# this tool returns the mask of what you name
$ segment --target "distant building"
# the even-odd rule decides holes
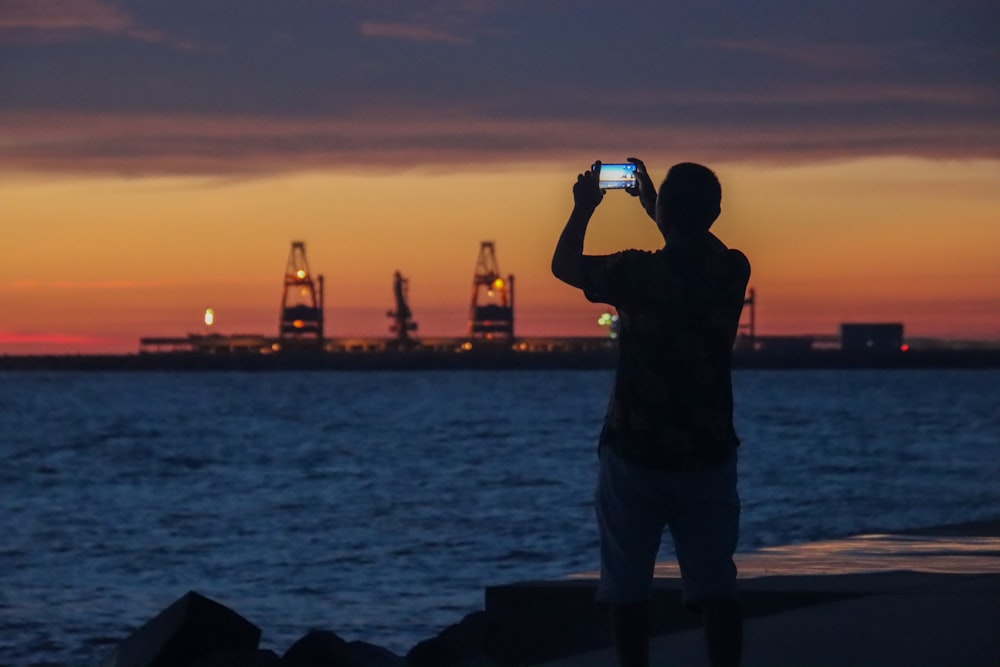
[[[843,323],[840,327],[841,346],[844,351],[865,352],[897,352],[903,349],[904,342],[904,328],[902,323]]]

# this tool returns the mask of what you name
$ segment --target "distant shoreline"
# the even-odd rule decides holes
[[[176,352],[91,355],[0,355],[0,371],[90,371],[103,372],[136,371],[170,372],[175,371],[332,371],[591,370],[614,369],[616,361],[616,350],[526,352],[504,349],[461,352],[388,350],[361,352],[296,352],[272,354]],[[979,349],[936,349],[883,352],[828,350],[793,351],[737,351],[732,359],[734,369],[792,369],[815,370],[855,369],[1000,369],[1000,348]]]

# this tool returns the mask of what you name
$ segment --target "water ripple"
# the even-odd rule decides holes
[[[597,546],[592,507],[595,446],[612,374],[603,372],[227,374],[6,373],[0,380],[0,534],[0,663],[96,664],[111,645],[191,588],[233,608],[264,629],[263,645],[280,652],[312,626],[404,651],[482,605],[483,586],[597,569]],[[1000,373],[971,371],[825,372],[740,371],[736,373],[737,427],[744,443],[740,461],[744,513],[741,549],[988,517],[1000,508]]]

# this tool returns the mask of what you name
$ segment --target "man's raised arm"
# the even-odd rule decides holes
[[[556,246],[551,265],[553,275],[560,280],[575,287],[582,288],[584,280],[583,261],[584,240],[588,223],[594,212],[603,199],[604,193],[599,187],[598,175],[600,166],[598,162],[594,168],[579,175],[573,188],[574,208],[561,234]]]

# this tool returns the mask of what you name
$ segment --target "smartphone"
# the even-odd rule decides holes
[[[610,164],[601,164],[599,174],[599,187],[602,189],[613,189],[632,188],[637,187],[637,183],[635,173],[636,165],[631,163],[614,163]],[[597,167],[596,162],[594,167]]]

